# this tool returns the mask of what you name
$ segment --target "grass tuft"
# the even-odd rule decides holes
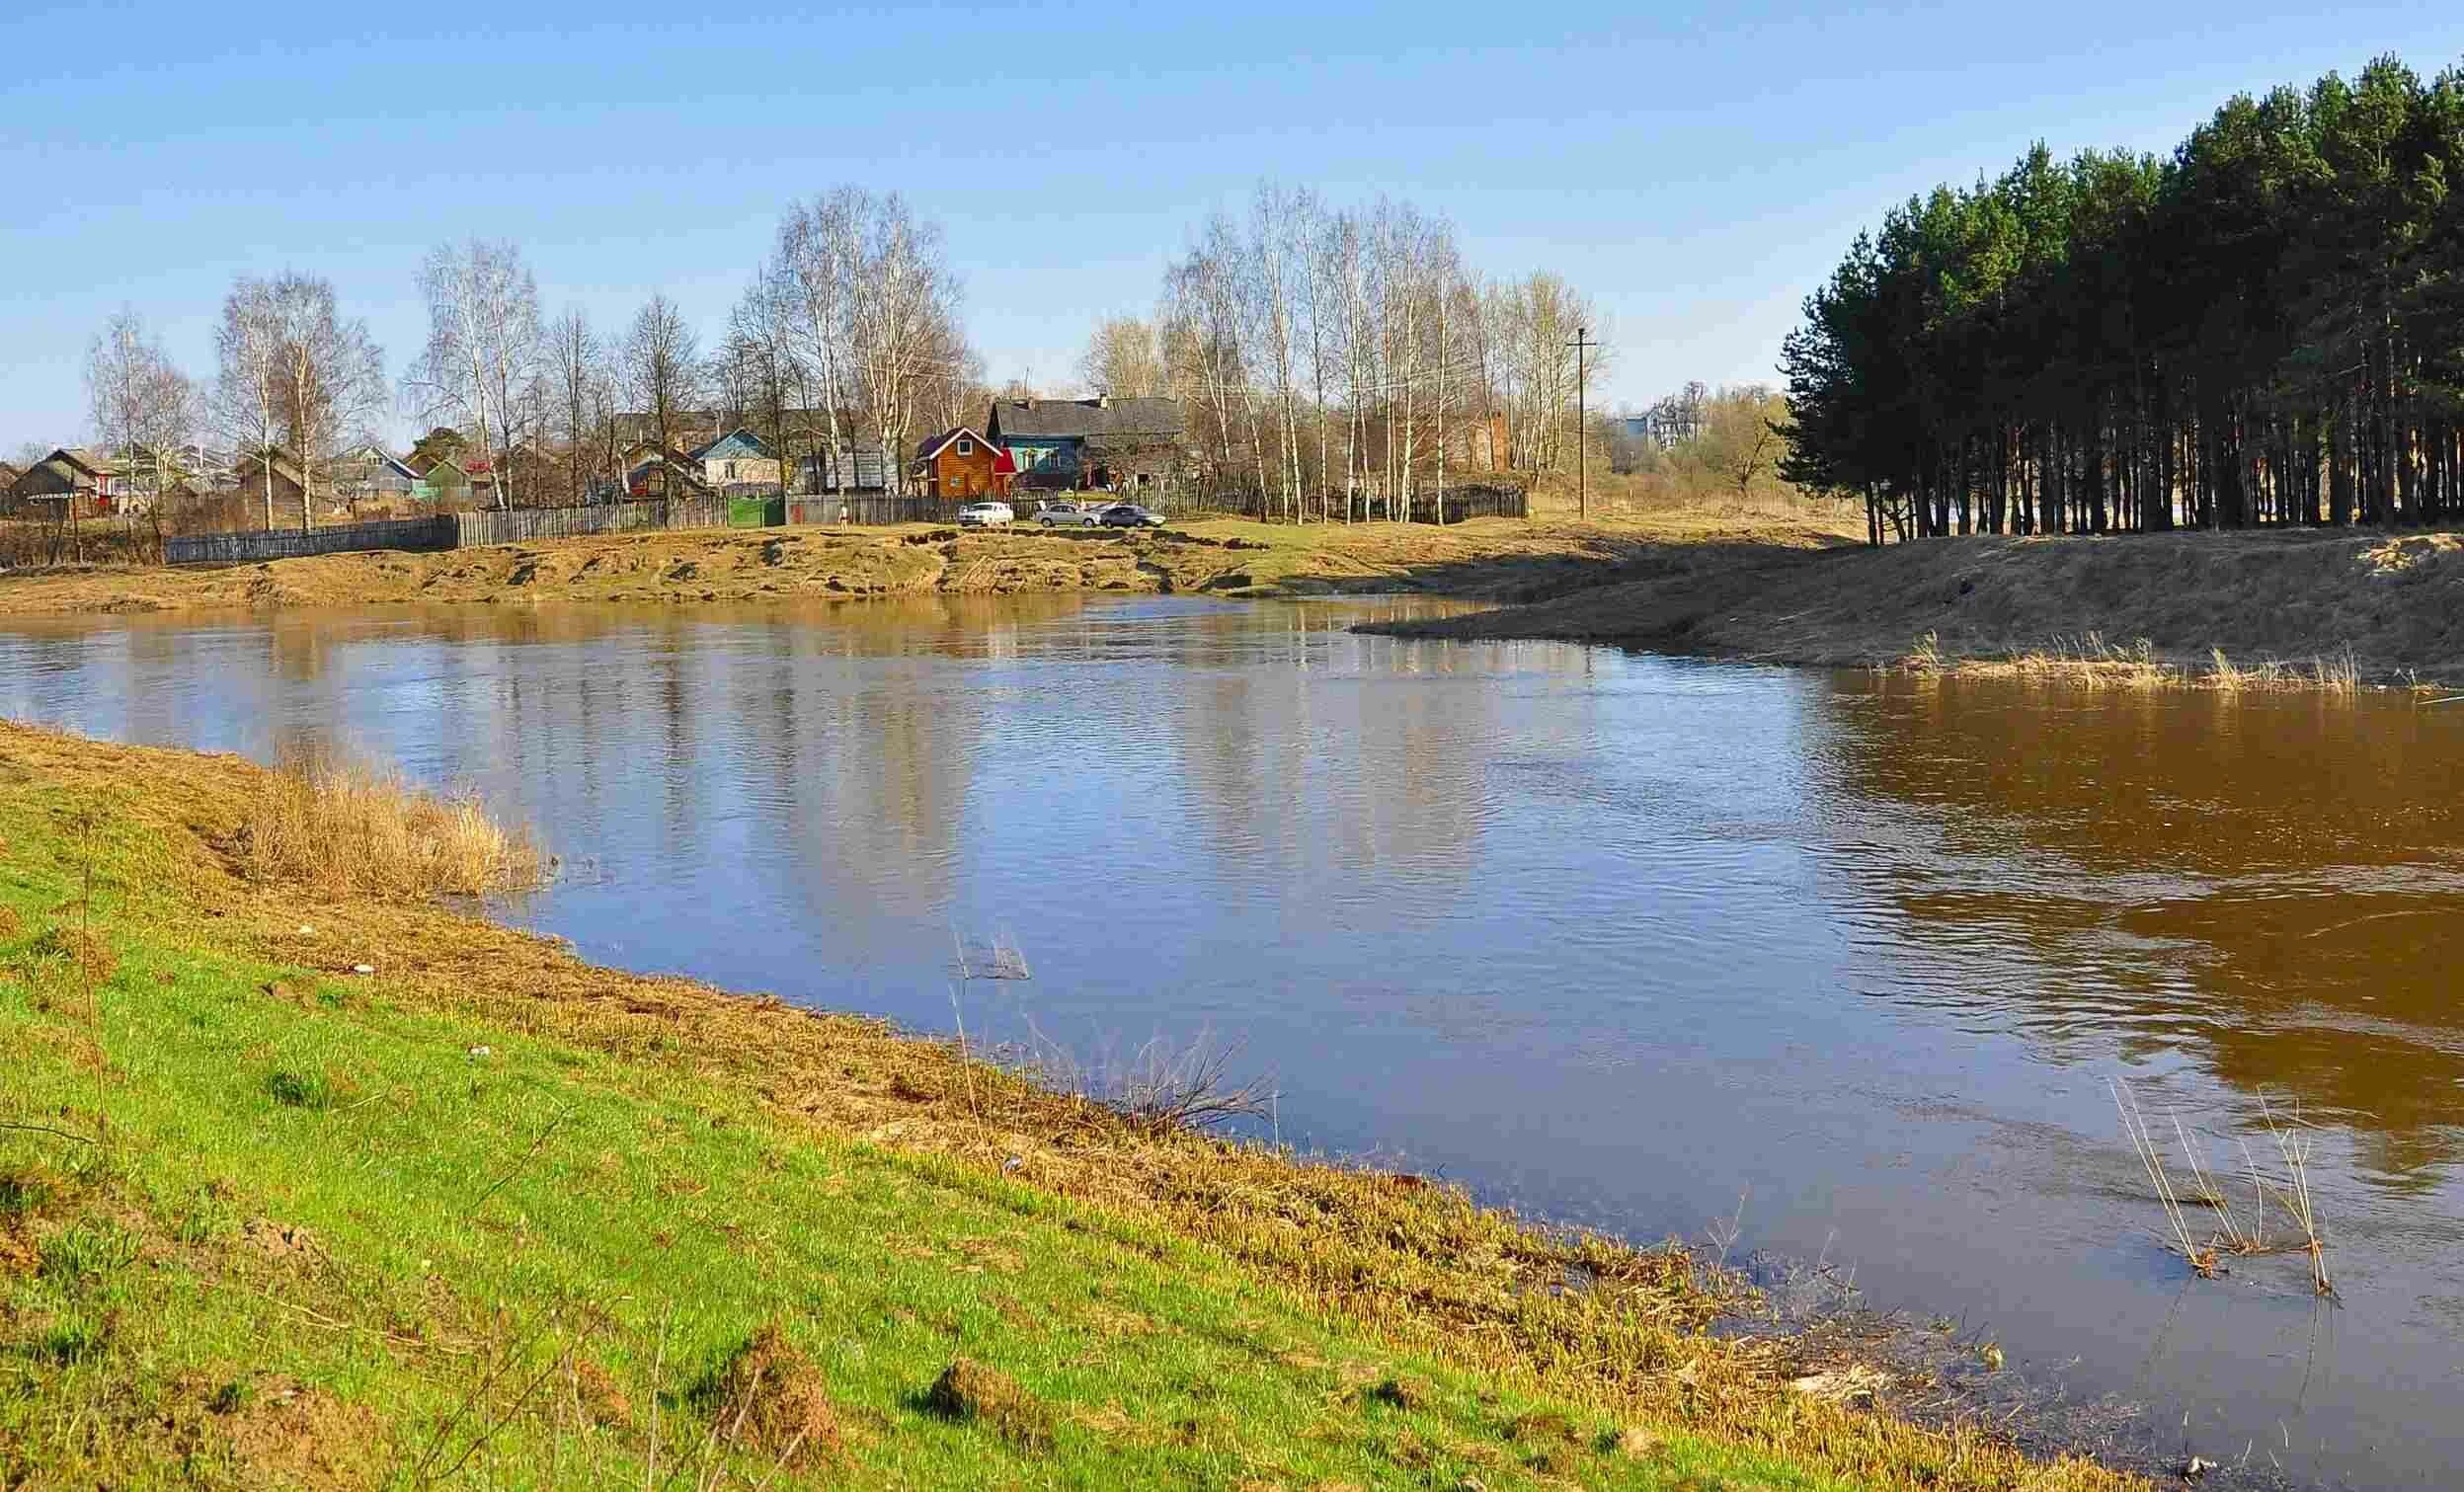
[[[84,1290],[130,1266],[140,1254],[139,1237],[114,1219],[80,1220],[41,1244],[39,1271],[40,1277],[70,1291]]]
[[[270,1074],[265,1083],[267,1094],[278,1105],[320,1112],[334,1108],[339,1098],[337,1086],[329,1076],[321,1072],[303,1073],[281,1068]]]
[[[1038,1453],[1051,1449],[1054,1418],[1047,1407],[1010,1376],[963,1356],[950,1363],[925,1394],[925,1405],[934,1412],[952,1421],[985,1426],[1019,1450]]]
[[[289,753],[264,781],[241,831],[242,859],[252,877],[264,883],[305,885],[333,894],[362,893],[426,898],[441,895],[475,896],[523,891],[544,884],[551,867],[529,830],[501,824],[472,792],[434,798],[394,774],[330,752]]]

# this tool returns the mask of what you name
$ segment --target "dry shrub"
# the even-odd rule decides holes
[[[241,833],[242,857],[250,874],[260,881],[305,884],[336,893],[371,893],[415,897],[519,891],[542,884],[550,866],[528,829],[500,825],[473,792],[436,798],[407,783],[400,775],[335,754],[290,753],[266,777]]]
[[[1008,1375],[962,1357],[953,1361],[927,1392],[926,1403],[932,1410],[955,1421],[985,1425],[1021,1450],[1038,1453],[1051,1447],[1053,1420],[1048,1409]]]
[[[22,930],[22,920],[15,909],[5,904],[0,904],[0,939],[8,939],[16,937]]]
[[[775,1323],[758,1330],[727,1363],[706,1387],[717,1436],[723,1443],[742,1446],[773,1458],[777,1464],[809,1464],[837,1455],[843,1439],[820,1370],[788,1340]]]

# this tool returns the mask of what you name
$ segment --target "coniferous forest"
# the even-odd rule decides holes
[[[2311,87],[2232,98],[2168,157],[2093,150],[2061,164],[2040,144],[1998,179],[1912,198],[1856,240],[1785,345],[1795,482],[1866,500],[1871,540],[1960,533],[2071,533],[2299,524],[2449,524],[2464,520],[2464,67],[2425,82],[2395,58],[2379,58],[2351,82],[2332,73]]]

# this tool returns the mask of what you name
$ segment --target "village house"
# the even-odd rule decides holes
[[[781,464],[776,452],[755,432],[740,427],[690,451],[684,459],[698,466],[702,485],[730,496],[753,490],[775,492],[780,486]]]
[[[698,496],[705,492],[700,467],[684,456],[671,450],[663,450],[653,440],[637,440],[623,452],[620,460],[625,494],[634,499]]]
[[[304,490],[302,469],[296,457],[284,447],[276,446],[263,453],[252,452],[242,457],[235,467],[234,476],[239,496],[252,503],[263,504],[268,488],[268,468],[271,467],[272,501],[278,517],[285,512],[295,513]]]
[[[1184,414],[1179,400],[1159,397],[1094,399],[1003,399],[993,402],[986,434],[1012,458],[1020,488],[1074,488],[1131,491],[1168,483],[1183,475],[1188,465]]]
[[[333,496],[348,502],[370,501],[405,501],[413,498],[420,479],[407,463],[380,445],[369,443],[345,452],[332,463],[330,474]]]
[[[1009,453],[967,427],[958,427],[921,441],[910,472],[915,490],[928,497],[960,499],[1006,498],[1018,469]]]
[[[20,515],[41,517],[98,517],[121,512],[128,495],[125,463],[83,447],[59,447],[19,474],[8,488],[9,509]]]

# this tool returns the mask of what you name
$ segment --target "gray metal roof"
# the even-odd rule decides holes
[[[1179,437],[1186,426],[1180,401],[1166,397],[1076,399],[994,400],[990,421],[996,438],[1003,440],[1103,435],[1144,435]]]

